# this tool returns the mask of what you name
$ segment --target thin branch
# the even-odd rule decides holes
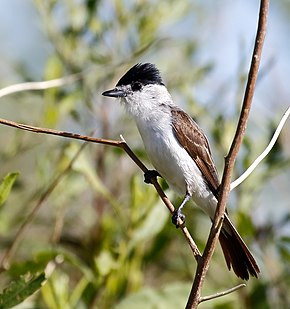
[[[192,308],[197,308],[200,301],[202,287],[215,247],[217,243],[220,231],[222,226],[223,218],[230,190],[231,176],[237,155],[240,148],[245,131],[256,84],[264,40],[266,33],[267,20],[268,16],[269,0],[261,0],[260,5],[259,19],[257,32],[251,64],[241,112],[235,135],[228,155],[225,159],[225,166],[221,186],[220,197],[218,203],[209,237],[200,263],[198,264],[193,284],[186,307],[187,309]]]
[[[74,82],[81,79],[83,73],[78,73],[71,75],[67,76],[57,79],[50,80],[48,81],[32,82],[28,82],[11,85],[4,88],[0,89],[0,98],[14,93],[31,90],[43,90],[56,87],[60,87]]]
[[[22,124],[0,118],[0,123],[8,126],[36,133],[46,134],[53,135],[90,142],[112,146],[122,148],[143,172],[144,173],[148,171],[147,167],[141,162],[128,145],[122,136],[120,141],[111,140],[91,137],[74,133],[63,131],[61,131]],[[174,207],[160,186],[155,176],[150,180],[163,202],[172,214],[175,211]],[[194,256],[198,263],[201,256],[201,254],[198,248],[186,227],[182,226],[182,222],[180,222],[181,229],[186,238],[186,239],[192,250]]]
[[[63,137],[69,138],[86,141],[96,143],[104,144],[112,146],[116,146],[122,148],[122,144],[126,144],[124,142],[120,141],[110,140],[98,138],[91,137],[69,132],[64,131],[60,131],[51,129],[38,127],[19,123],[0,118],[0,124],[2,124],[13,127],[23,130],[30,131],[35,133],[39,133],[51,135],[55,135]]]
[[[264,158],[266,157],[273,147],[277,140],[284,125],[290,114],[290,107],[289,107],[284,114],[277,128],[276,129],[274,134],[270,142],[263,152],[261,154],[251,165],[239,178],[232,182],[230,186],[230,190],[232,190],[242,183],[255,169]]]
[[[212,295],[206,296],[200,298],[199,303],[210,300],[224,296],[234,292],[239,289],[246,287],[246,284],[242,283],[244,284],[240,284],[234,287],[229,289]]]

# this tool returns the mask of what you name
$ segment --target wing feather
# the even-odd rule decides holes
[[[218,197],[218,190],[220,185],[218,175],[215,165],[213,161],[209,144],[207,139],[205,135],[193,119],[188,116],[184,111],[176,107],[172,109],[172,125],[173,131],[177,139],[182,146],[188,153],[197,165],[200,170],[205,178],[207,182],[209,187],[217,199]]]

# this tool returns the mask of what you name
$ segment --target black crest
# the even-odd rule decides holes
[[[128,85],[137,82],[141,83],[142,85],[153,84],[157,84],[164,85],[159,71],[154,64],[148,63],[139,63],[135,65],[132,68],[124,74],[119,81],[118,80],[117,86]]]

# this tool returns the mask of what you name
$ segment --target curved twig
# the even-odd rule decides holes
[[[262,152],[260,156],[256,158],[256,159],[251,165],[239,178],[232,182],[230,186],[230,190],[232,190],[242,183],[245,179],[249,177],[249,176],[255,169],[259,164],[268,154],[271,150],[275,144],[285,123],[288,118],[290,114],[290,106],[286,111],[281,119],[279,124],[276,129],[274,134],[270,142],[263,152]]]
[[[229,294],[235,291],[244,287],[246,287],[246,284],[243,283],[236,286],[227,290],[220,292],[217,293],[212,295],[201,297],[200,298],[199,303],[210,300],[224,296]]]

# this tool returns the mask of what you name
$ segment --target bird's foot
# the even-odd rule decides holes
[[[182,214],[180,207],[176,210],[175,210],[172,216],[172,222],[176,227],[177,228],[182,227],[184,225],[185,221],[185,216],[186,215]],[[182,223],[180,225],[179,221],[180,219]]]
[[[172,223],[177,227],[175,228],[182,227],[183,227],[185,223],[185,216],[181,211],[182,209],[185,205],[190,199],[191,198],[191,194],[188,192],[187,192],[181,204],[174,212],[172,218]],[[181,220],[181,224],[178,223],[179,219]]]
[[[160,174],[155,170],[147,170],[144,174],[144,182],[148,184],[152,184],[152,183],[151,179],[154,178],[160,177]]]

